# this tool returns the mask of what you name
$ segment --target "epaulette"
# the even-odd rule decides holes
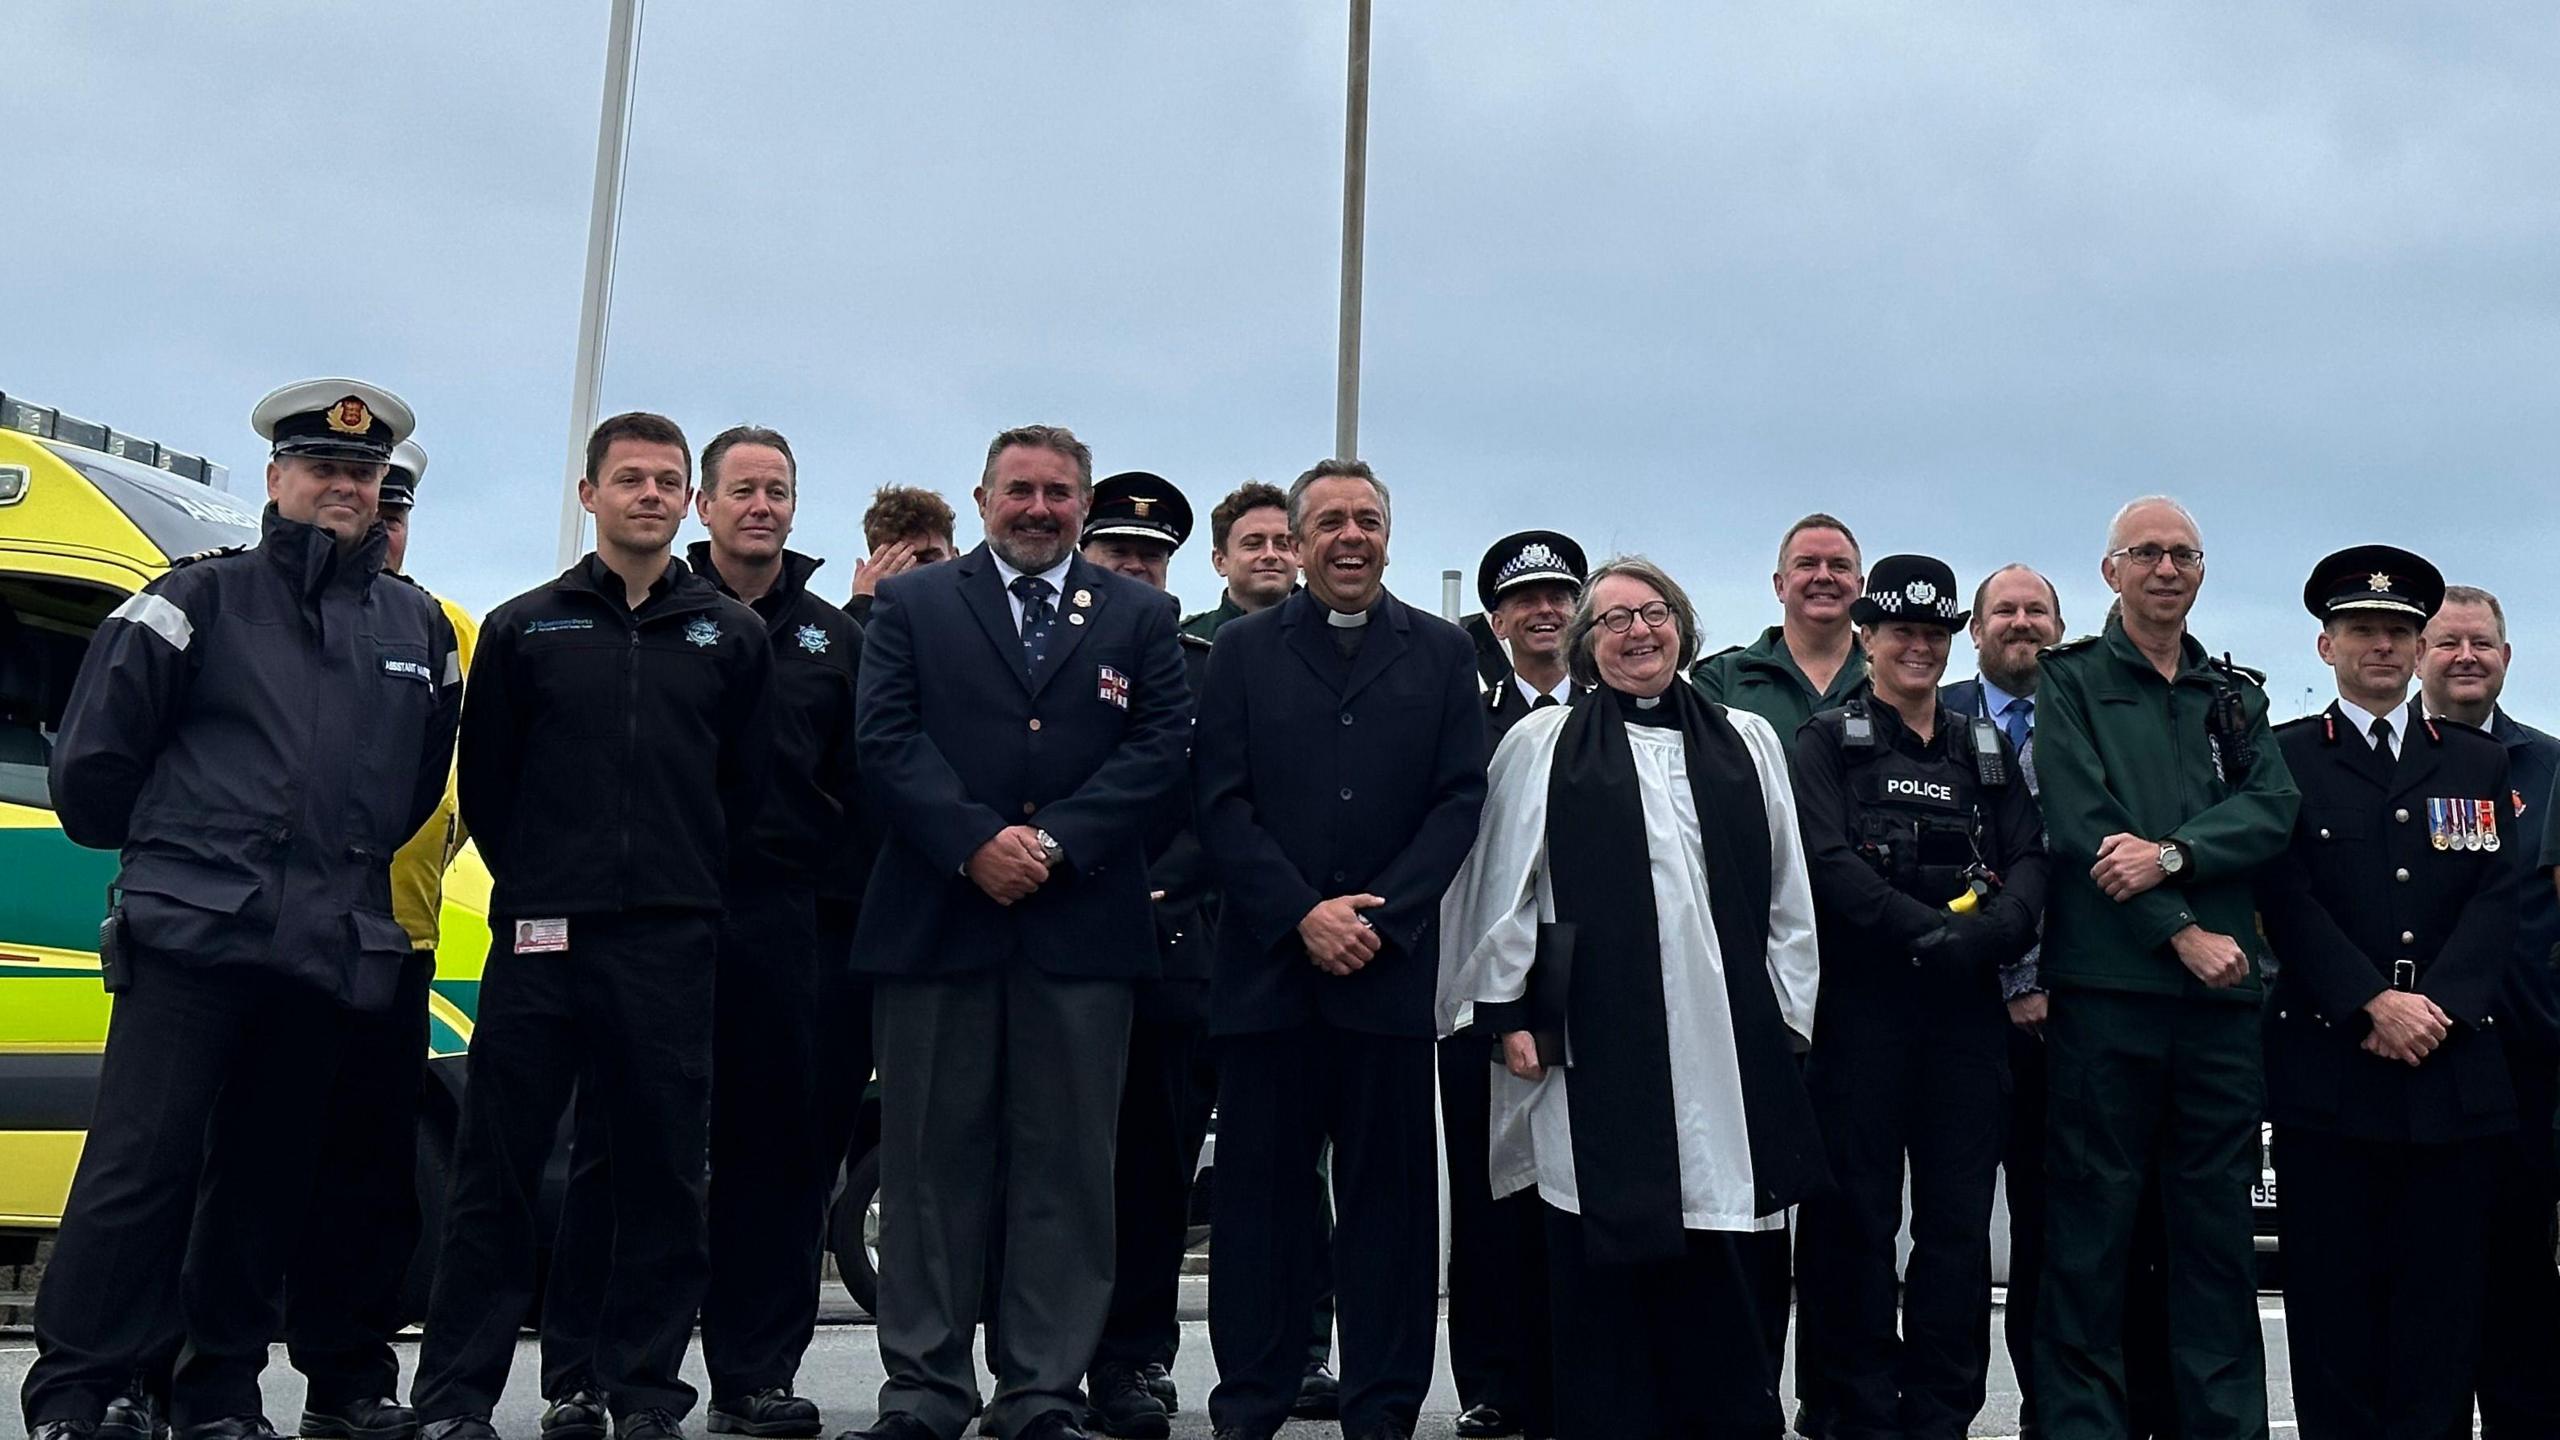
[[[1214,643],[1211,639],[1184,632],[1177,632],[1178,644],[1206,651],[1213,648]]]
[[[2045,655],[2064,655],[2077,653],[2093,646],[2103,638],[2100,634],[2091,633],[2045,647],[2041,653]]]
[[[244,544],[211,548],[171,559],[168,566],[173,570],[202,561],[225,556],[246,553],[252,546]]]
[[[2267,678],[2263,671],[2240,665],[2225,656],[2220,658],[2208,657],[2208,662],[2212,667],[2225,673],[2246,680],[2253,685],[2263,689]]]
[[[1746,647],[1739,644],[1728,646],[1721,650],[1700,657],[1694,664],[1702,664],[1722,658],[1726,656],[1741,653]]]
[[[2274,724],[2271,728],[2271,734],[2282,735],[2290,731],[2320,723],[2327,715],[2327,711],[2322,711],[2297,717]]]

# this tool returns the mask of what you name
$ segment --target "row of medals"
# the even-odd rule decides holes
[[[2452,798],[2440,799],[2428,799],[2431,845],[2438,850],[2497,851],[2502,847],[2495,820],[2495,801]]]

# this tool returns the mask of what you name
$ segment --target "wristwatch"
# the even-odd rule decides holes
[[[1056,867],[1064,860],[1064,847],[1057,839],[1044,829],[1035,830],[1036,839],[1042,850],[1046,864],[1052,868]]]
[[[2174,879],[2184,874],[2188,865],[2188,856],[2183,843],[2172,840],[2161,843],[2159,847],[2158,862],[2165,877]]]

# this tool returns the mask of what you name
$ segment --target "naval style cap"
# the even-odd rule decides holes
[[[1950,567],[1942,561],[1927,555],[1899,554],[1881,558],[1868,568],[1866,592],[1852,605],[1852,620],[1862,626],[1902,622],[1938,625],[1952,631],[1966,627],[1971,614],[1959,609],[1957,581]]]
[[[1118,473],[1097,481],[1087,523],[1079,539],[1079,544],[1099,538],[1131,538],[1153,540],[1177,549],[1187,540],[1194,524],[1192,508],[1180,491],[1163,477],[1142,470]]]
[[[403,439],[392,450],[385,476],[380,486],[379,504],[414,506],[416,490],[427,468],[428,458],[422,447],[413,439]]]
[[[2405,616],[2424,624],[2441,607],[2446,583],[2436,567],[2415,553],[2390,545],[2372,544],[2345,548],[2321,560],[2304,586],[2304,603],[2311,614],[2322,621],[2359,611]]]
[[[399,396],[367,382],[342,378],[323,378],[289,384],[272,392],[254,406],[250,422],[259,435],[271,442],[273,453],[387,463],[396,444],[416,428],[412,410]]]
[[[1527,530],[1503,537],[1491,546],[1480,561],[1477,580],[1480,603],[1486,612],[1494,610],[1502,593],[1522,585],[1563,582],[1580,592],[1589,570],[1583,549],[1569,537],[1553,530]]]

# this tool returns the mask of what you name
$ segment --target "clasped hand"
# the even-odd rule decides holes
[[[1377,956],[1383,941],[1361,917],[1361,911],[1385,904],[1384,898],[1364,893],[1325,899],[1310,909],[1296,926],[1310,961],[1329,975],[1346,976],[1359,970]]]
[[[1022,825],[1008,826],[984,843],[967,861],[966,876],[999,905],[1009,906],[1029,896],[1049,877],[1049,866],[1035,829]]]
[[[2363,1006],[2374,1027],[2361,1044],[2366,1052],[2415,1067],[2443,1044],[2450,1034],[2452,1019],[2432,1000],[2420,994],[2386,989]]]

